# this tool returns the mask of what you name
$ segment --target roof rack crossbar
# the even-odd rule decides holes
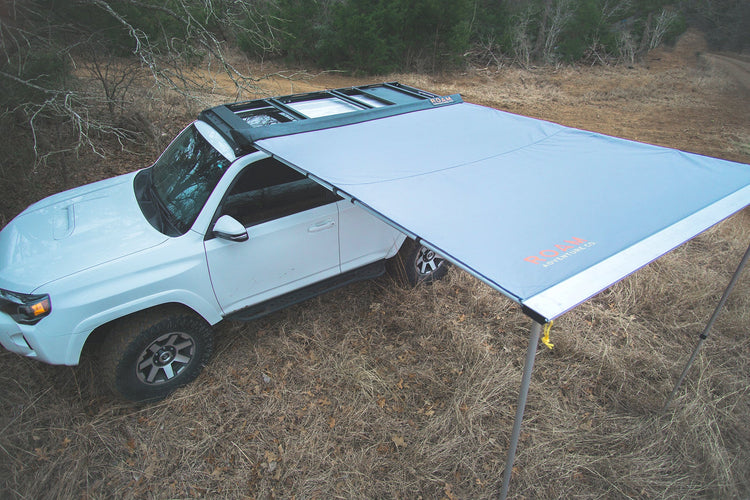
[[[273,107],[280,111],[284,112],[290,115],[297,120],[302,119],[302,120],[311,118],[302,113],[288,106],[275,98],[271,98],[263,100],[268,103]]]
[[[332,89],[327,92],[332,96],[341,99],[358,107],[362,107],[366,109],[371,109],[375,107],[365,102],[363,102],[355,99],[339,91],[339,89]]]
[[[420,90],[406,85],[401,84],[397,82],[388,82],[383,84],[383,86],[402,93],[416,97],[422,99],[427,99],[433,97],[437,95],[426,92]]]
[[[365,87],[351,87],[361,94],[371,99],[381,102],[385,105],[394,105],[395,103],[382,97],[376,95],[372,93],[365,90]]]

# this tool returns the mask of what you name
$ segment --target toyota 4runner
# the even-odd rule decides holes
[[[212,326],[222,320],[250,320],[349,283],[383,274],[387,263],[412,284],[439,279],[449,263],[373,215],[255,146],[254,140],[368,120],[441,104],[441,97],[395,82],[235,103],[206,110],[173,141],[151,167],[53,195],[30,206],[0,231],[0,344],[13,352],[51,364],[77,365],[86,342],[97,338],[101,376],[118,395],[137,401],[160,399],[195,378],[212,353]]]

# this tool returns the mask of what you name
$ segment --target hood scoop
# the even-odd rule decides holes
[[[75,228],[75,204],[71,204],[66,206],[56,209],[53,218],[53,238],[56,240],[61,240],[70,236],[73,232]]]

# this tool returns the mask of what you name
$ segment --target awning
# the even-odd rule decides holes
[[[320,181],[448,258],[523,306],[533,319],[500,498],[507,497],[541,326],[732,214],[750,204],[750,166],[606,136],[465,103],[459,103],[340,127],[259,140],[256,145]],[[726,299],[750,257],[749,247],[699,341],[667,403],[671,400],[690,367]]]
[[[260,140],[255,144],[288,164],[311,175],[433,249],[523,306],[526,312],[540,323],[551,320],[742,208],[750,203],[750,166],[588,132],[467,103],[460,103],[344,126]]]

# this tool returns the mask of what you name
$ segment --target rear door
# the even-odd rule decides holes
[[[329,191],[290,168],[270,157],[250,165],[241,172],[224,198],[216,216],[229,215],[241,222],[248,229],[249,241],[235,242],[208,235],[204,243],[209,270],[216,297],[225,315],[340,273],[339,240],[338,233],[339,217],[336,202],[340,199]]]
[[[393,256],[403,242],[405,237],[401,232],[369,213],[364,209],[349,202],[343,201],[339,203],[341,271],[345,272],[385,258]]]

